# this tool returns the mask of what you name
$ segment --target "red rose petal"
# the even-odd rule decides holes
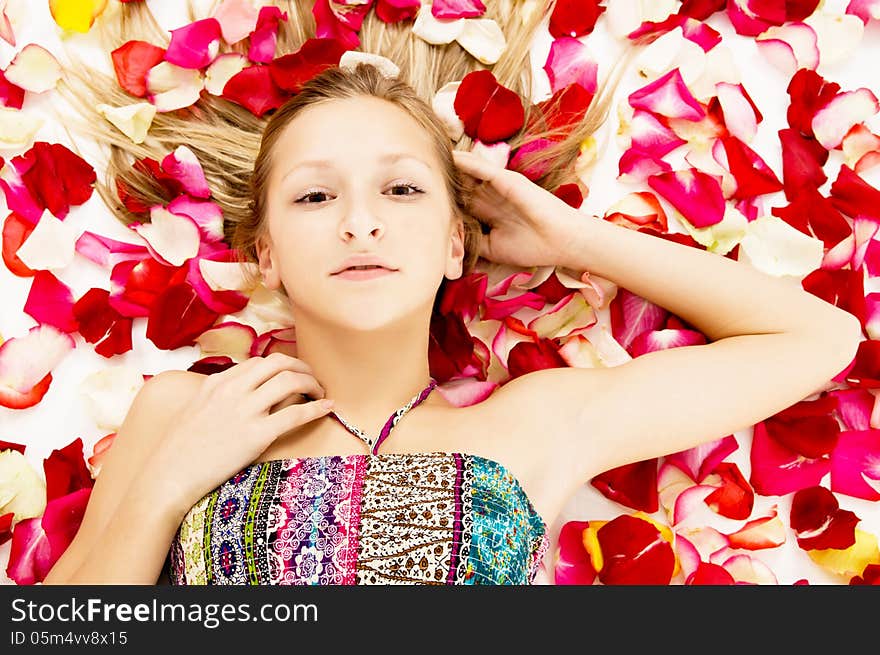
[[[627,515],[622,515],[613,519],[598,529],[597,534],[603,557],[604,565],[598,575],[602,583],[608,585],[632,584],[643,585],[669,585],[675,565],[675,558],[672,548],[654,525],[642,519]]]
[[[163,60],[165,56],[165,49],[144,41],[136,40],[131,40],[111,52],[112,61],[117,80],[120,86],[129,93],[137,97],[145,98],[147,94],[146,75],[148,71]]]

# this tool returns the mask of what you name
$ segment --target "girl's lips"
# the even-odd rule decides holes
[[[334,277],[337,277],[350,280],[367,280],[381,277],[398,271],[382,268],[375,268],[362,270],[350,269],[334,275]]]

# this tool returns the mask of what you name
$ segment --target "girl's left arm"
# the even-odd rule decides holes
[[[749,427],[818,391],[853,361],[861,338],[861,325],[855,316],[803,290],[798,280],[773,277],[732,259],[629,229],[575,211],[570,220],[557,224],[560,232],[558,265],[577,271],[590,271],[676,314],[705,334],[711,343],[650,352],[615,367],[542,369],[511,380],[495,393],[515,406],[533,406],[542,433],[553,435],[554,460],[571,462],[571,484],[581,484],[601,472],[628,463],[677,452]]]

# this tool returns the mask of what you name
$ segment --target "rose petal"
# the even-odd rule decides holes
[[[26,335],[9,339],[0,344],[0,406],[15,409],[21,409],[38,403],[48,389],[52,379],[51,372],[75,345],[73,338],[49,325],[38,325],[29,329]]]
[[[870,119],[880,111],[880,103],[874,93],[868,87],[840,93],[815,113],[812,119],[812,128],[818,142],[828,149],[834,149],[839,147],[842,140],[852,127]]]
[[[495,20],[489,19],[467,19],[456,38],[459,45],[483,64],[490,65],[496,63],[506,48],[506,40],[503,32]]]
[[[118,365],[105,367],[90,374],[83,379],[79,389],[85,401],[85,406],[95,424],[100,428],[115,431],[121,426],[131,404],[144,382],[143,376],[135,369],[129,366]]]
[[[41,93],[55,88],[62,75],[62,69],[60,63],[48,50],[37,44],[31,43],[22,48],[15,56],[4,72],[6,80],[27,91],[35,93]]]
[[[72,224],[60,220],[46,210],[42,215],[39,221],[22,245],[17,249],[17,254],[21,261],[32,270],[58,270],[66,268],[73,260],[75,252],[75,241],[77,237],[77,230]]]
[[[204,85],[206,90],[213,95],[222,95],[226,83],[237,73],[244,69],[247,64],[247,58],[243,55],[239,53],[225,53],[218,56],[205,71]]]
[[[36,133],[44,123],[44,119],[39,117],[24,113],[14,108],[0,107],[0,147],[12,150],[23,149],[31,145]]]
[[[204,86],[204,78],[200,70],[181,67],[167,61],[163,61],[149,69],[145,77],[146,83],[147,97],[156,107],[159,112],[167,112],[188,107],[197,101]]]
[[[229,79],[223,89],[222,97],[242,105],[259,118],[270,110],[276,109],[284,103],[289,96],[273,82],[270,66],[255,64],[244,68]]]
[[[267,63],[272,61],[275,55],[278,27],[279,21],[288,21],[288,14],[277,7],[267,5],[260,8],[255,28],[250,36],[250,43],[248,53],[248,59],[254,62]]]
[[[234,44],[248,36],[256,27],[258,12],[251,0],[224,0],[213,13],[212,17],[219,23],[222,37],[229,44]]]
[[[164,60],[165,49],[142,40],[130,40],[110,52],[116,77],[119,85],[129,93],[138,97],[147,97],[147,87],[146,78],[149,71]]]
[[[595,579],[596,572],[592,565],[589,553],[585,550],[583,542],[583,533],[591,523],[587,521],[567,521],[560,530],[557,543],[556,561],[554,569],[555,585],[592,585]]]
[[[163,158],[161,164],[163,171],[180,182],[183,189],[188,194],[197,198],[208,198],[211,194],[204,172],[196,156],[188,147],[181,145]]]
[[[176,29],[170,30],[171,38],[164,57],[166,62],[180,68],[189,69],[201,69],[209,65],[215,58],[219,51],[220,40],[222,35],[220,23],[213,17],[198,20]]]
[[[102,103],[96,105],[97,111],[136,144],[142,143],[145,139],[157,110],[155,106],[150,103],[142,102],[119,107],[115,107]]]
[[[181,216],[174,214],[159,206],[154,206],[150,213],[150,222],[134,226],[133,229],[144,238],[152,255],[164,263],[173,266],[179,266],[198,253],[200,240],[198,227],[193,220],[186,216]]]
[[[24,519],[40,516],[46,505],[46,486],[44,481],[28,460],[21,452],[11,449],[0,450],[0,515],[8,513],[14,513],[13,521],[17,523]]]

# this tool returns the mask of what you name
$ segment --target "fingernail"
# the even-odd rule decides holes
[[[334,404],[334,401],[330,399],[326,399],[321,401],[321,405],[322,409],[326,410],[332,408]]]

